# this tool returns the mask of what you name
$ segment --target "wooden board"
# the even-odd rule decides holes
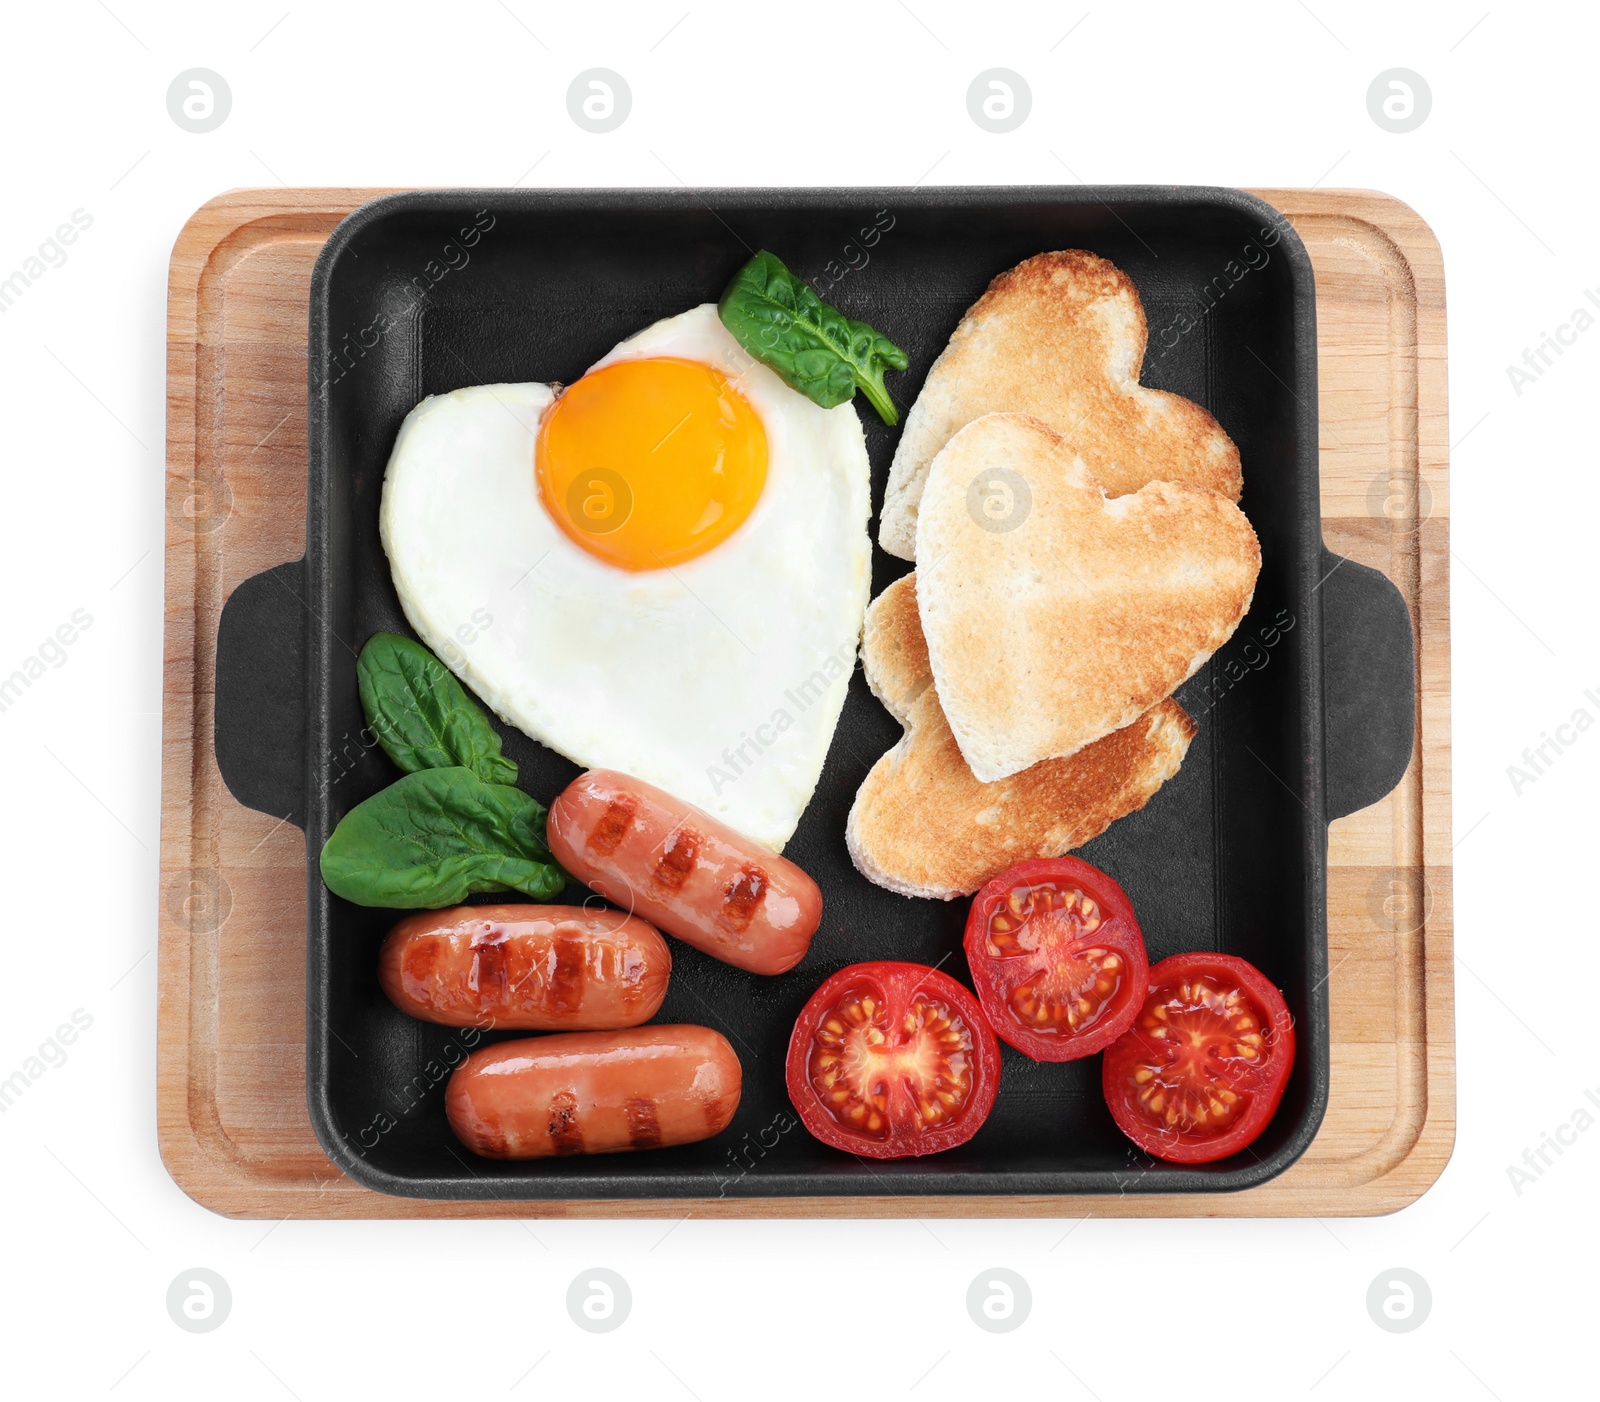
[[[175,243],[169,283],[166,585],[159,1000],[158,1111],[161,1155],[179,1186],[212,1210],[239,1217],[844,1216],[1322,1216],[1388,1213],[1418,1198],[1442,1171],[1454,1138],[1446,375],[1443,269],[1437,241],[1410,208],[1379,194],[1334,191],[1258,191],[1295,224],[1314,261],[1318,288],[1322,507],[1328,547],[1390,574],[1411,605],[1418,641],[1419,743],[1406,777],[1385,801],[1332,825],[1329,882],[1332,1089],[1326,1120],[1306,1156],[1277,1180],[1242,1194],[1206,1196],[900,1198],[466,1203],[389,1198],[353,1184],[322,1153],[309,1123],[304,1082],[305,846],[301,830],[238,805],[221,784],[211,745],[214,651],[219,608],[234,586],[261,569],[303,555],[306,494],[306,348],[309,275],[322,242],[345,214],[382,190],[233,190],[199,209]]]

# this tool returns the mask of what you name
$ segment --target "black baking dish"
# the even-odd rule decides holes
[[[305,826],[308,856],[308,1089],[312,1124],[332,1159],[360,1183],[390,1193],[441,1199],[655,1198],[1216,1192],[1257,1185],[1286,1169],[1309,1145],[1328,1103],[1329,1061],[1325,895],[1328,821],[1379,799],[1399,778],[1412,754],[1414,670],[1410,621],[1401,596],[1382,575],[1327,553],[1320,532],[1315,303],[1312,265],[1296,233],[1262,200],[1224,189],[1078,187],[921,190],[432,191],[387,196],[358,209],[333,232],[315,268],[310,309],[308,556],[245,582],[227,602],[219,632],[215,746],[225,780],[242,801]],[[1114,260],[1138,285],[1151,331],[1143,381],[1189,396],[1212,410],[1242,450],[1245,508],[1262,543],[1263,565],[1252,609],[1233,641],[1178,693],[1200,729],[1181,771],[1150,803],[1080,851],[1129,890],[1154,960],[1182,950],[1219,949],[1253,960],[1283,989],[1298,1025],[1297,1066],[1275,1122],[1250,1151],[1213,1165],[1182,1167],[1146,1159],[1113,1126],[1099,1090],[1099,1059],[1039,1065],[1006,1048],[1000,1096],[989,1121],[966,1146],[928,1159],[868,1164],[817,1143],[796,1123],[783,1086],[784,1049],[799,1007],[824,978],[845,964],[879,957],[939,964],[966,980],[960,940],[967,902],[907,901],[859,877],[845,853],[844,819],[861,778],[900,732],[857,673],[818,790],[787,852],[825,893],[825,920],[804,963],[779,979],[748,975],[675,943],[673,981],[657,1021],[707,1023],[729,1036],[745,1067],[745,1096],[731,1128],[709,1141],[662,1152],[517,1163],[476,1160],[454,1140],[443,1113],[443,1076],[474,1035],[413,1021],[388,1004],[375,979],[376,948],[397,915],[335,900],[317,879],[317,852],[339,817],[397,775],[379,749],[362,745],[354,650],[376,629],[406,630],[378,537],[378,502],[387,457],[402,418],[423,396],[485,381],[573,381],[608,348],[654,321],[717,297],[738,265],[769,247],[850,315],[874,324],[910,351],[911,367],[892,386],[907,405],[957,322],[993,276],[1035,252],[1082,246]],[[564,759],[502,725],[525,787],[547,802],[577,771]],[[862,404],[878,505],[896,437]],[[874,593],[909,566],[875,552]]]

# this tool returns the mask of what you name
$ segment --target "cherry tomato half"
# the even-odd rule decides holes
[[[972,994],[949,976],[923,965],[885,961],[850,965],[824,982],[803,1008],[792,1034],[787,1057],[787,1089],[804,1125],[816,1138],[835,1148],[870,1158],[899,1158],[934,1153],[967,1142],[985,1122],[997,1094],[1001,1067],[999,1047]]]
[[[1280,1102],[1293,1065],[1295,1038],[1292,1018],[1281,994],[1259,970],[1240,958],[1214,953],[1187,953],[1167,958],[1149,970],[1150,988],[1132,1026],[1106,1051],[1102,1071],[1103,1090],[1112,1115],[1123,1132],[1148,1154],[1176,1163],[1204,1163],[1227,1157],[1253,1142],[1267,1126]]]
[[[1145,944],[1128,896],[1111,877],[1075,857],[1023,861],[988,883],[975,898],[967,920],[964,943],[974,982],[989,1024],[1002,1039],[1035,1061],[1069,1061],[1089,1055],[1109,1046],[1131,1025],[1146,991],[1148,966]]]

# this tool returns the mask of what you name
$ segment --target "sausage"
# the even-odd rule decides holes
[[[468,906],[413,915],[397,923],[385,940],[378,959],[378,980],[394,1005],[415,1018],[451,1026],[564,1031],[633,1027],[647,1021],[659,1009],[668,985],[672,957],[664,938],[644,920],[617,911],[554,905],[508,904]]]
[[[455,1134],[474,1153],[493,1159],[520,1159],[665,1147],[698,1141],[720,1132],[731,1120],[740,1100],[742,1069],[730,1043],[712,1029],[690,1025],[659,1025],[620,1031],[575,1033],[508,1041],[473,1052],[453,1073],[445,1094],[446,1115]]]
[[[552,852],[565,869],[609,900],[717,959],[758,974],[779,974],[793,967],[805,954],[822,915],[822,896],[816,884],[799,868],[702,811],[649,784],[614,771],[593,770],[580,775],[556,799],[549,810],[547,840]]]

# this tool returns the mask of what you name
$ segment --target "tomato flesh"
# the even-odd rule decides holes
[[[788,1059],[789,1094],[809,1131],[828,1145],[869,1157],[884,1158],[919,1155],[953,1147],[974,1135],[992,1108],[999,1077],[999,1049],[971,994],[951,978],[925,966],[884,961],[850,966],[826,981],[806,1004],[792,1035]]]
[[[965,947],[985,1015],[998,1036],[1037,1061],[1067,1061],[1087,1056],[1111,1044],[1132,1022],[1145,991],[1148,967],[1143,938],[1127,896],[1111,877],[1074,857],[1022,862],[987,884],[974,900],[966,926]]]
[[[1150,969],[1150,989],[1131,1027],[1106,1052],[1102,1080],[1109,1108],[1125,1134],[1150,1154],[1176,1163],[1209,1162],[1239,1152],[1258,1137],[1276,1112],[1293,1065],[1294,1026],[1281,994],[1254,966],[1232,956],[1198,953],[1173,956]]]

